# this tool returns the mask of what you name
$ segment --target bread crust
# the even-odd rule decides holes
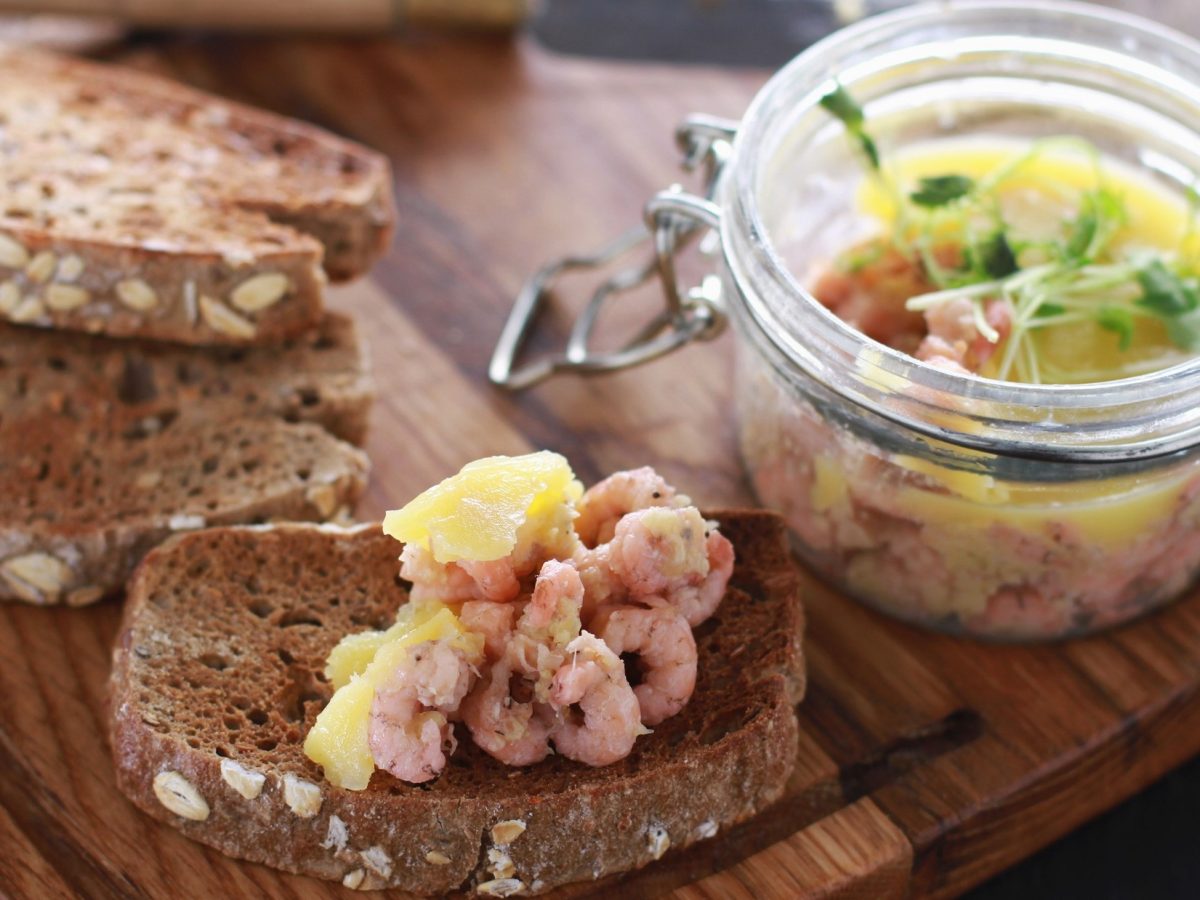
[[[329,692],[318,676],[329,648],[347,631],[385,624],[405,595],[394,575],[398,546],[373,526],[335,532],[296,524],[267,529],[219,529],[176,538],[149,553],[132,579],[110,683],[111,737],[120,788],[145,812],[232,856],[361,888],[399,888],[421,894],[515,888],[531,893],[634,869],[754,815],[779,798],[795,761],[799,732],[793,705],[803,697],[802,613],[782,522],[768,513],[715,511],[738,551],[738,566],[717,618],[697,632],[701,658],[698,688],[686,710],[642,738],[628,760],[597,770],[555,756],[528,769],[510,769],[466,745],[432,786],[410,787],[378,771],[365,792],[333,788],[303,755],[299,745]],[[162,804],[153,784],[175,772],[205,803],[205,816],[188,818]],[[221,773],[233,764],[262,779],[261,793],[248,800]],[[275,591],[271,578],[286,571],[288,559],[299,560],[303,590]],[[520,821],[525,831],[505,845],[491,831],[505,821]],[[313,787],[318,805],[295,808],[296,778]],[[340,580],[339,605],[318,601]],[[258,572],[254,593],[245,593],[239,586],[251,571]],[[207,573],[189,582],[186,572],[205,560]],[[170,688],[170,680],[199,685],[191,694]],[[220,653],[220,670],[195,662]],[[504,874],[521,882],[496,885]],[[199,632],[187,621],[209,623]]]
[[[197,344],[256,344],[277,342],[313,326],[321,315],[326,279],[344,280],[362,275],[387,246],[395,220],[389,163],[383,156],[310,125],[230,102],[146,73],[25,49],[0,47],[0,114],[4,115],[6,143],[17,150],[5,156],[5,206],[0,212],[0,315],[16,323]]]

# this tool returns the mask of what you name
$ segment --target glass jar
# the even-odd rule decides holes
[[[796,551],[818,573],[854,597],[893,616],[947,631],[997,639],[1049,639],[1085,633],[1126,620],[1179,596],[1200,573],[1200,362],[1100,385],[1035,385],[1001,382],[937,369],[867,338],[817,303],[801,277],[854,242],[861,223],[852,197],[863,169],[842,128],[818,103],[838,80],[864,105],[873,133],[886,151],[952,134],[1031,138],[1073,132],[1179,194],[1200,170],[1200,44],[1140,19],[1080,3],[939,3],[872,18],[813,46],[774,76],[757,96],[713,168],[720,168],[707,199],[669,195],[649,216],[661,260],[663,236],[688,234],[683,218],[716,229],[724,262],[719,306],[712,285],[686,295],[694,309],[728,313],[737,333],[735,395],[740,453],[761,503],[784,514],[794,533]],[[572,368],[587,360],[582,339],[556,368]],[[670,268],[668,292],[681,296]],[[686,300],[675,308],[678,324],[689,306]]]

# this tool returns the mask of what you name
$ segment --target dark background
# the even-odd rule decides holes
[[[544,45],[561,53],[775,69],[839,24],[833,7],[848,8],[858,5],[872,11],[903,5],[897,0],[864,0],[860,3],[835,3],[827,0],[551,0],[534,23],[534,33]],[[1162,898],[1200,898],[1200,762],[1198,758],[1130,801],[970,893],[969,900],[1009,900],[1013,898],[1095,898],[1099,900],[1158,900]],[[1113,0],[1105,4],[1136,12],[1200,35],[1200,0]]]

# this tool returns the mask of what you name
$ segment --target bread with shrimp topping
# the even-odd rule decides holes
[[[386,627],[406,598],[406,585],[396,576],[398,544],[373,525],[347,529],[308,525],[221,528],[177,536],[148,554],[131,580],[110,683],[111,740],[120,787],[141,810],[232,856],[361,888],[396,888],[427,895],[463,889],[493,896],[529,893],[633,870],[756,814],[780,797],[797,755],[798,727],[794,707],[804,693],[799,584],[779,517],[752,511],[711,511],[736,549],[737,566],[716,614],[696,630],[699,664],[697,690],[684,710],[640,739],[625,760],[597,769],[555,755],[529,768],[511,769],[463,739],[438,779],[417,787],[377,770],[365,792],[332,787],[302,751],[303,738],[332,693],[323,672],[329,650],[347,633]]]

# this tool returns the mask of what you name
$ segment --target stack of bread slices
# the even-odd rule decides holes
[[[362,275],[387,244],[394,218],[386,159],[314,127],[225,101],[146,74],[28,50],[0,50],[0,379],[0,598],[40,604],[88,604],[118,590],[143,554],[173,533],[219,524],[347,519],[364,487],[368,461],[360,449],[372,394],[364,353],[352,321],[324,309],[325,284]]]

